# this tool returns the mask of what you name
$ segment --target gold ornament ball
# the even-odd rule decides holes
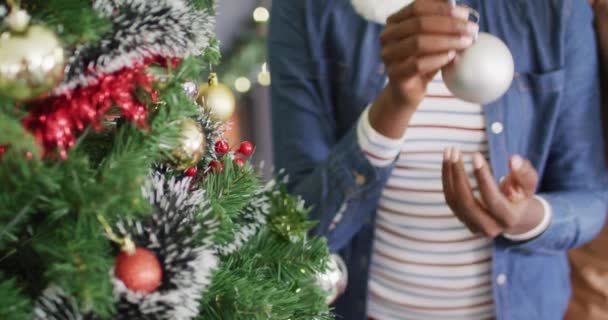
[[[235,98],[229,87],[219,82],[215,73],[210,73],[208,84],[207,84],[200,87],[197,99],[198,104],[203,107],[205,111],[209,112],[212,120],[220,122],[225,122],[229,120],[235,112],[236,104]]]
[[[170,164],[175,170],[184,170],[197,164],[205,154],[207,145],[205,136],[201,125],[197,121],[188,118],[181,121],[179,125],[181,128],[181,137],[178,145],[172,152],[174,160]]]
[[[57,86],[63,80],[65,61],[64,50],[57,36],[49,29],[38,25],[34,25],[26,28],[23,32],[7,31],[0,35],[0,93],[19,100],[25,100],[38,97],[48,92]]]

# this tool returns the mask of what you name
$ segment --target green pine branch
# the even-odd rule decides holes
[[[213,212],[213,216],[218,222],[218,230],[215,235],[215,240],[217,244],[224,244],[230,242],[240,227],[236,222],[242,209],[251,201],[253,196],[260,187],[260,182],[259,178],[250,167],[241,167],[234,165],[227,155],[221,160],[225,167],[223,174],[217,170],[211,170],[207,176],[203,179],[199,185],[201,189],[205,190],[207,197],[210,201]]]
[[[0,267],[4,273],[0,278],[0,319],[29,319],[32,312],[32,303],[49,284],[57,285],[74,298],[83,313],[90,313],[104,319],[114,317],[115,305],[110,276],[114,262],[115,248],[106,235],[100,217],[111,225],[128,218],[141,219],[154,212],[141,195],[141,186],[151,167],[171,160],[171,151],[180,139],[179,120],[200,117],[200,107],[183,93],[182,84],[187,81],[204,82],[206,69],[220,61],[219,41],[214,39],[201,57],[184,59],[177,69],[153,67],[149,69],[159,80],[155,87],[160,95],[157,102],[146,100],[149,110],[146,128],[122,121],[108,125],[98,132],[91,129],[79,134],[77,142],[69,151],[67,160],[41,158],[41,150],[34,138],[20,124],[28,108],[16,107],[13,100],[0,96],[0,145],[9,145],[0,159]],[[280,187],[267,193],[271,206],[267,225],[233,254],[222,257],[221,264],[214,274],[209,290],[202,298],[200,319],[262,320],[290,320],[333,319],[325,302],[325,294],[315,285],[315,275],[325,270],[329,256],[325,240],[307,238],[306,231],[314,224],[307,220],[307,211],[299,200]],[[243,225],[242,211],[262,191],[261,181],[249,165],[243,168],[234,165],[231,160],[224,157],[225,172],[210,172],[197,186],[204,189],[219,230],[215,239],[217,245],[228,243]],[[111,29],[110,20],[101,17],[92,9],[90,0],[36,0],[23,2],[36,23],[43,23],[56,31],[67,48],[80,44],[93,44]],[[214,0],[191,0],[194,7],[213,13]],[[253,47],[245,56],[257,61],[262,47]],[[183,175],[169,170],[168,175]],[[202,227],[201,235],[209,231]],[[210,222],[197,220],[202,225]]]
[[[119,123],[116,128],[110,128],[98,133],[91,130],[82,135],[75,146],[70,149],[67,160],[41,160],[34,141],[10,112],[0,112],[0,127],[4,128],[0,142],[10,144],[0,163],[0,177],[3,182],[0,186],[0,253],[0,268],[4,269],[25,251],[35,252],[29,259],[29,263],[46,266],[44,274],[39,280],[38,287],[27,289],[35,294],[51,283],[57,284],[74,297],[82,309],[105,318],[114,313],[114,305],[109,274],[114,259],[110,244],[97,217],[102,216],[112,225],[118,220],[130,217],[137,218],[152,213],[148,203],[141,196],[141,185],[153,164],[169,159],[172,148],[181,136],[176,122],[187,117],[196,117],[199,113],[198,106],[185,95],[181,86],[184,77],[196,74],[196,65],[191,63],[177,70],[170,70],[168,79],[159,86],[159,103],[151,106],[148,128],[142,128],[130,123]],[[28,162],[24,155],[24,150],[34,150],[35,156]],[[18,270],[14,270],[17,277],[25,277]],[[30,225],[30,233],[25,233],[25,225]],[[175,72],[182,72],[181,77],[174,76]]]
[[[210,288],[203,298],[199,319],[264,320],[289,320],[333,319],[325,302],[325,294],[315,284],[314,275],[325,270],[328,256],[327,247],[322,239],[305,239],[295,242],[287,241],[266,229],[253,238],[240,250],[225,259],[218,270],[213,276]]]
[[[215,9],[215,0],[192,0],[195,9],[199,10],[203,9],[208,11],[211,15],[215,14],[214,7]]]
[[[288,193],[284,185],[279,184],[273,191],[269,192],[271,207],[271,211],[269,215],[270,226],[273,231],[287,240],[295,240],[304,238],[310,229],[318,223],[310,220],[309,215],[310,209],[305,208],[303,200]]]
[[[97,12],[92,8],[90,0],[31,0],[29,1],[22,1],[24,6],[32,16],[34,22],[42,23],[54,30],[67,46],[73,46],[77,44],[85,44],[92,45],[100,41],[103,35],[111,31],[112,26],[109,19],[99,16]]]
[[[24,295],[18,287],[15,279],[6,279],[0,272],[0,297],[3,297],[0,300],[0,319],[27,320],[31,319],[30,309],[31,311],[31,301]]]

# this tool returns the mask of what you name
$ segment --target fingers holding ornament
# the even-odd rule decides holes
[[[502,40],[495,36],[481,31],[476,37],[472,46],[458,53],[452,63],[442,68],[442,77],[447,87],[456,97],[469,102],[486,105],[499,99],[508,89],[513,81],[514,73],[514,60],[510,50]],[[479,21],[479,13],[469,8],[472,16]]]

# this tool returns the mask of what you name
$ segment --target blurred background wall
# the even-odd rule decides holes
[[[268,178],[272,172],[272,149],[270,116],[270,106],[268,82],[269,73],[264,71],[266,52],[265,40],[270,1],[262,0],[220,0],[217,10],[217,19],[216,32],[221,44],[222,62],[217,70],[220,80],[231,88],[237,98],[237,111],[232,121],[232,130],[229,136],[231,145],[235,145],[244,140],[248,140],[256,144],[256,151],[252,159],[254,164],[264,163],[263,173]]]

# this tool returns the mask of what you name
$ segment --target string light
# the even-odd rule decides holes
[[[245,93],[249,91],[251,87],[251,83],[249,79],[245,77],[240,77],[236,79],[234,83],[234,86],[237,91],[241,93]]]
[[[268,21],[270,16],[268,9],[267,9],[264,7],[257,7],[253,12],[253,17],[254,21],[258,22],[263,23]]]
[[[262,66],[262,70],[258,75],[257,79],[259,84],[263,86],[269,86],[271,83],[271,76],[267,69],[267,63],[264,63]]]

